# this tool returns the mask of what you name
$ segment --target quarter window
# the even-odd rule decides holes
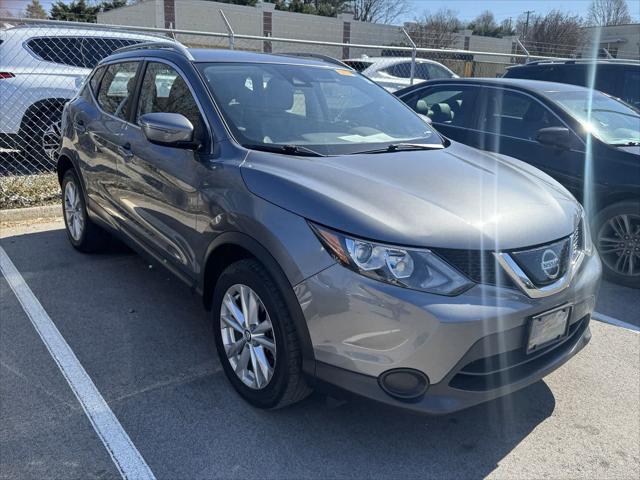
[[[45,61],[71,66],[80,67],[84,66],[83,58],[81,52],[81,39],[76,37],[46,37],[44,38],[33,38],[27,42],[27,46],[36,56]]]
[[[135,89],[136,77],[138,62],[127,62],[123,63],[113,64],[107,67],[101,82],[98,94],[98,102],[102,109],[106,112],[124,120],[129,119],[130,103]]]
[[[165,64],[151,61],[147,66],[143,81],[139,99],[136,121],[143,115],[149,113],[161,112],[182,114],[191,122],[194,128],[194,137],[203,141],[205,128],[201,114],[196,102],[187,84],[174,68]]]

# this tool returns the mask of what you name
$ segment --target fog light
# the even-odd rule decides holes
[[[424,394],[429,386],[429,381],[427,376],[418,370],[405,368],[400,368],[387,371],[380,375],[378,380],[381,387],[386,393],[394,397],[405,400],[409,400],[416,399]]]

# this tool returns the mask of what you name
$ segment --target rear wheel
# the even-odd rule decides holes
[[[108,242],[108,234],[94,223],[88,216],[84,197],[79,180],[74,170],[70,169],[64,174],[62,185],[62,199],[64,219],[68,238],[72,245],[77,249],[83,252],[93,252],[98,251],[104,248]]]
[[[36,171],[41,170],[50,170],[52,166],[55,166],[61,142],[61,121],[63,105],[51,104],[40,108],[30,113],[28,118],[20,131],[23,139],[23,154],[27,155],[29,160],[33,164],[32,169]]]
[[[292,319],[281,291],[264,267],[257,260],[245,259],[234,263],[225,269],[216,284],[212,305],[214,333],[218,353],[227,378],[241,396],[250,403],[261,408],[279,408],[303,399],[310,393],[302,375],[302,358],[300,346]]]
[[[640,289],[640,202],[632,201],[626,201],[608,206],[599,213],[595,220],[595,240],[603,265],[603,271],[605,278],[620,284]]]

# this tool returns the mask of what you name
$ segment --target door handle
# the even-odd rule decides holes
[[[127,143],[122,146],[118,146],[117,149],[118,153],[122,156],[122,158],[126,161],[130,160],[133,156],[134,155],[131,149],[131,147],[130,143]]]

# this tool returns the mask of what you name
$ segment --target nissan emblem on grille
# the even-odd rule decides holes
[[[558,255],[551,249],[546,249],[542,255],[541,260],[541,268],[546,275],[550,279],[556,279],[560,271],[560,263]]]

